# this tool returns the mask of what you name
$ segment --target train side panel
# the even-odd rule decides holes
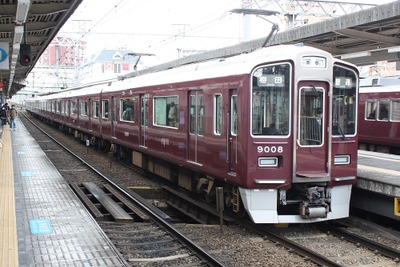
[[[129,81],[116,82],[99,88],[92,94],[79,90],[62,97],[68,103],[66,123],[69,128],[86,133],[92,144],[113,152],[118,156],[131,158],[133,163],[174,182],[193,193],[203,194],[208,201],[214,200],[215,187],[223,187],[225,204],[231,210],[238,213],[245,211],[257,223],[308,223],[348,217],[351,188],[356,180],[357,145],[357,130],[358,72],[354,66],[335,59],[329,54],[323,51],[302,46],[277,46],[264,48],[253,52],[232,57],[187,65],[178,68],[136,77]],[[86,101],[90,111],[82,116],[78,106]]]
[[[379,86],[361,87],[360,92],[359,107],[360,111],[359,122],[359,137],[360,145],[369,150],[383,152],[400,154],[400,114],[399,110],[400,102],[400,81],[399,85]]]

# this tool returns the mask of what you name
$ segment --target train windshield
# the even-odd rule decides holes
[[[332,121],[332,134],[337,136],[354,135],[356,131],[356,110],[357,100],[356,96],[357,90],[357,76],[355,72],[346,68],[338,66],[334,66],[333,85],[333,98]]]
[[[290,65],[286,63],[287,64],[270,65],[257,68],[254,72],[252,78],[252,135],[270,135],[277,136],[288,135],[289,131],[290,90],[290,75],[291,71]]]

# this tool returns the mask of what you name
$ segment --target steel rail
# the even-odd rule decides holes
[[[64,149],[79,160],[97,174],[110,184],[126,195],[131,200],[137,205],[141,208],[161,227],[183,243],[184,244],[201,259],[211,266],[217,266],[223,267],[226,266],[217,259],[210,254],[200,246],[195,243],[183,234],[172,225],[159,215],[151,205],[145,202],[135,193],[129,189],[119,185],[115,183],[109,178],[83,159],[54,138],[49,134],[42,129],[24,114],[23,114],[25,118],[37,128],[41,131],[52,140]]]

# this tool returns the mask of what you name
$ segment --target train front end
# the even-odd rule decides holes
[[[247,186],[239,188],[243,204],[252,220],[257,223],[308,223],[348,217],[352,185],[356,182],[357,172],[357,119],[358,73],[355,67],[342,61],[338,61],[324,51],[309,48],[297,53],[293,52],[293,58],[284,61],[259,65],[252,71],[249,96],[250,104],[249,136],[247,147]]]

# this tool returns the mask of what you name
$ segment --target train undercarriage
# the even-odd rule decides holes
[[[270,220],[263,218],[272,215],[272,217],[287,216],[295,216],[307,220],[322,219],[326,218],[331,209],[331,190],[323,185],[301,184],[295,184],[291,189],[285,190],[281,189],[271,190],[267,190],[266,197],[247,197],[250,195],[256,193],[249,189],[240,188],[237,186],[223,182],[207,175],[163,160],[123,146],[99,137],[93,136],[69,127],[48,120],[47,122],[72,135],[87,146],[92,146],[103,152],[111,153],[118,159],[132,164],[152,174],[163,178],[190,192],[195,193],[209,203],[214,203],[216,200],[216,187],[223,187],[224,209],[231,212],[240,217],[253,214],[252,207],[255,202],[260,202],[255,205],[267,206],[265,216],[260,220]],[[298,222],[302,219],[292,219],[293,222]],[[279,222],[279,219],[271,219],[272,221]],[[253,221],[259,220],[253,217]]]

